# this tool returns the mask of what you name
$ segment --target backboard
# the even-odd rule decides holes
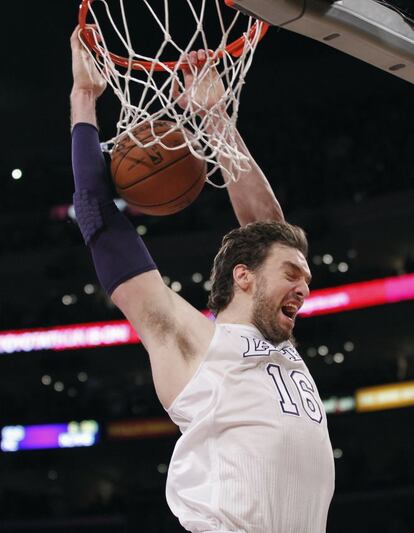
[[[314,39],[355,57],[414,84],[414,20],[394,6],[392,0],[242,0],[226,0],[226,4],[263,20],[269,23]]]

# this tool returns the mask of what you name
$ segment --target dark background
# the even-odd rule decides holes
[[[242,95],[238,128],[270,181],[290,222],[302,225],[310,236],[310,264],[314,276],[313,289],[414,272],[413,216],[413,89],[409,84],[347,56],[299,36],[273,29],[259,48]],[[66,214],[73,190],[70,162],[69,97],[71,82],[69,37],[76,23],[78,3],[71,0],[21,1],[2,5],[0,108],[1,113],[0,192],[0,326],[2,330],[29,328],[123,318],[98,288],[94,270],[75,223]],[[164,503],[165,474],[160,466],[168,463],[175,437],[115,443],[106,441],[91,449],[0,453],[0,531],[108,531],[172,532],[181,530]],[[94,418],[104,425],[115,420],[165,416],[154,394],[147,357],[141,345],[67,352],[39,352],[0,356],[0,425],[53,423]],[[413,533],[414,525],[413,407],[366,414],[351,412],[328,415],[332,445],[344,453],[336,460],[337,486],[328,521],[328,532]],[[324,398],[352,396],[357,388],[414,379],[413,302],[408,302],[299,321],[296,333],[300,348]],[[162,273],[182,284],[182,295],[198,308],[205,308],[207,296],[202,284],[193,283],[191,275],[198,271],[206,281],[223,233],[237,225],[225,192],[207,186],[195,203],[180,214],[166,218],[135,216],[132,221],[147,228],[145,239]],[[108,90],[98,107],[103,139],[112,136],[119,108]],[[351,340],[355,347],[340,365],[331,357]],[[66,385],[61,393],[41,383],[45,373]],[[321,344],[328,346],[329,356],[309,356]],[[322,264],[319,258],[328,252],[335,260],[331,265]],[[10,176],[15,167],[23,170],[23,177],[17,181]],[[63,295],[74,295],[73,305],[62,305]],[[350,266],[344,274],[334,268],[340,261]],[[86,294],[83,287],[88,283],[96,286],[94,294]],[[79,382],[78,372],[87,372],[87,382]],[[394,4],[413,10],[408,1]],[[76,389],[76,397],[69,396],[68,389]]]

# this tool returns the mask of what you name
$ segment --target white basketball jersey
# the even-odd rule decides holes
[[[290,341],[274,346],[267,342],[255,327],[231,324],[217,324],[214,336],[201,366],[168,410],[170,417],[180,428],[182,435],[176,444],[169,468],[166,492],[168,504],[184,528],[192,532],[295,533],[325,533],[328,510],[334,487],[334,465],[325,412],[314,382],[304,362]]]

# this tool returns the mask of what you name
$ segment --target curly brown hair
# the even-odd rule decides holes
[[[216,314],[228,306],[234,295],[233,270],[237,264],[244,264],[252,271],[256,270],[264,263],[273,244],[277,243],[297,249],[306,257],[308,252],[308,242],[304,231],[300,227],[286,223],[271,221],[249,223],[245,226],[232,230],[224,236],[221,247],[214,260],[211,276],[212,285],[208,303],[209,309]]]

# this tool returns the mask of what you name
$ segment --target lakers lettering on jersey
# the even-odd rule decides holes
[[[324,409],[315,384],[304,362],[290,341],[274,346],[264,339],[258,330],[251,326],[228,324],[217,324],[213,339],[202,363],[193,377],[168,410],[171,419],[180,427],[182,434],[176,445],[171,461],[167,481],[167,501],[185,529],[193,532],[294,533],[325,533],[329,504],[333,494],[334,478],[333,458]]]

